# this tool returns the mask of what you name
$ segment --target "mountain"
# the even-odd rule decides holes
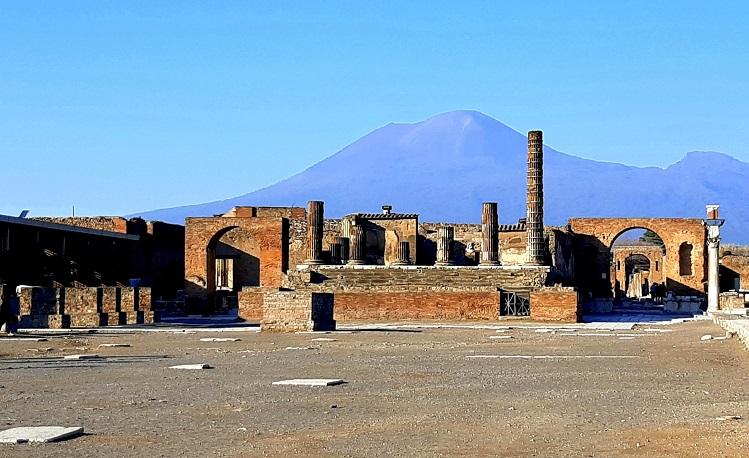
[[[182,223],[187,216],[203,216],[221,213],[236,205],[304,206],[308,200],[324,200],[326,217],[337,217],[354,212],[378,212],[382,204],[391,204],[397,212],[419,213],[422,221],[480,222],[482,201],[499,201],[501,223],[512,223],[525,214],[527,141],[525,136],[496,120],[476,111],[455,111],[438,115],[418,123],[392,123],[378,129],[309,168],[271,186],[240,196],[216,202],[144,212],[132,216]],[[636,167],[590,160],[562,153],[544,146],[545,224],[562,225],[572,216],[627,217],[704,217],[706,203],[720,203],[722,216],[727,220],[724,230],[724,240],[737,243],[749,243],[749,211],[745,202],[749,189],[749,165],[724,154],[713,152],[691,152],[678,162],[664,169],[656,167]]]

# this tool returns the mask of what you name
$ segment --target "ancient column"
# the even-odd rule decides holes
[[[437,259],[435,265],[440,266],[446,266],[453,265],[452,256],[452,244],[454,237],[454,228],[449,226],[445,227],[439,227],[437,233],[438,237],[437,244]]]
[[[543,265],[545,261],[543,210],[543,138],[542,131],[529,131],[528,136],[528,158],[527,181],[527,212],[526,216],[527,240],[527,256],[529,265]]]
[[[719,262],[720,228],[725,220],[719,219],[719,213],[718,215],[719,205],[707,205],[707,218],[704,223],[707,227],[708,270],[708,305],[707,309],[708,313],[719,312]]]
[[[339,244],[341,248],[340,249],[340,263],[344,264],[348,261],[349,255],[349,237],[340,237],[334,238],[334,243]]]
[[[480,265],[489,266],[494,266],[499,265],[499,245],[498,222],[498,206],[496,202],[484,202],[482,212],[482,241]]]
[[[342,263],[342,246],[339,242],[335,242],[330,245],[331,260],[331,264],[337,265]]]
[[[308,265],[320,265],[325,263],[322,257],[323,238],[324,206],[323,201],[309,201],[307,207],[307,258],[304,263]]]
[[[390,265],[397,266],[402,266],[410,264],[410,246],[408,241],[400,241],[397,245],[396,256],[397,254],[397,260]]]
[[[365,234],[363,226],[357,224],[350,227],[350,250],[348,262],[349,265],[360,265],[365,264],[365,242],[366,244]]]

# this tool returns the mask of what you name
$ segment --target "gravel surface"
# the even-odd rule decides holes
[[[140,333],[49,335],[47,341],[0,341],[0,428],[47,425],[84,426],[86,436],[55,444],[1,445],[0,456],[362,456],[749,456],[749,354],[736,339],[701,341],[703,334],[724,335],[721,329],[707,320],[660,327],[674,332],[656,332],[641,325],[630,331],[603,332],[579,331],[536,332],[532,328],[501,331],[478,329],[371,330],[325,334],[273,334],[250,332]],[[271,382],[299,378],[344,379],[347,383],[330,387],[276,386]],[[168,366],[207,363],[214,369],[171,371]],[[100,360],[63,360],[64,354],[99,354]],[[234,342],[200,342],[205,337],[240,338]],[[110,343],[128,343],[130,347],[99,346]],[[489,339],[497,335],[510,335],[512,339]],[[312,341],[323,336],[336,341]]]

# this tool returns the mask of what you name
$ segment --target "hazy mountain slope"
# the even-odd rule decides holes
[[[525,215],[526,143],[524,135],[489,117],[474,111],[456,111],[439,115],[415,124],[390,124],[376,130],[304,171],[266,188],[241,196],[222,201],[139,213],[143,218],[182,222],[186,216],[200,216],[221,213],[236,205],[303,205],[310,199],[325,200],[327,217],[337,217],[354,211],[379,211],[381,204],[392,204],[396,211],[419,213],[424,221],[479,222],[482,201],[498,201],[500,205],[500,222],[513,222]],[[726,240],[749,243],[749,214],[743,201],[749,189],[749,165],[719,153],[690,152],[680,161],[665,169],[653,167],[643,168],[594,161],[563,154],[545,145],[545,201],[546,223],[561,225],[571,216],[664,216],[703,217],[705,203],[720,203],[728,222],[725,228]]]

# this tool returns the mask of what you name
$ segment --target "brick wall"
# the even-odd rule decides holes
[[[549,321],[575,323],[579,321],[581,317],[581,311],[578,293],[572,288],[543,288],[530,292],[530,319],[540,321]]]
[[[498,320],[499,292],[495,291],[458,292],[438,291],[426,291],[424,292],[379,292],[375,293],[361,292],[336,292],[335,297],[335,317],[336,321],[347,320],[415,320],[419,319],[434,320]]]
[[[263,294],[268,290],[265,288],[244,287],[238,294],[238,317],[249,322],[260,322],[262,319]]]
[[[279,290],[279,291],[266,291],[263,297],[261,327],[262,331],[287,332],[335,330],[335,323],[333,319],[334,299],[332,294],[294,291]]]
[[[128,220],[122,217],[114,216],[94,216],[90,217],[35,217],[30,219],[44,222],[67,225],[91,229],[101,230],[122,233],[128,233]]]

